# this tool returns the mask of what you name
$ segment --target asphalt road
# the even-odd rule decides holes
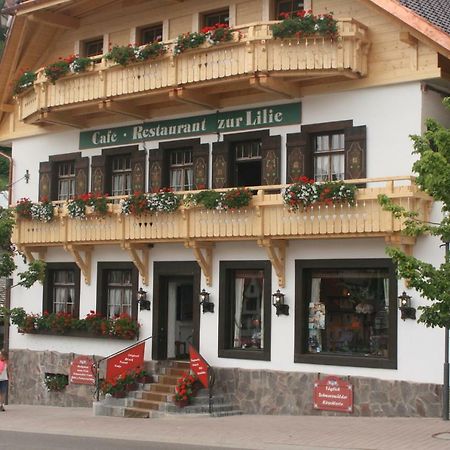
[[[135,441],[112,439],[43,434],[9,431],[2,430],[0,434],[0,449],[17,450],[78,450],[82,449],[97,450],[137,450],[141,449],[152,450],[244,450],[237,447],[218,447],[183,444],[153,442],[143,441]]]

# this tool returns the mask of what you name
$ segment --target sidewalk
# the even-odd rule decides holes
[[[219,418],[201,417],[187,417],[155,419],[134,419],[93,416],[90,408],[65,408],[19,405],[8,405],[6,413],[0,413],[0,430],[19,431],[76,436],[101,437],[170,443],[184,443],[215,446],[239,446],[243,448],[259,450],[339,450],[343,449],[386,450],[441,450],[450,450],[450,422],[439,419],[399,418],[326,417],[310,416],[262,416],[248,415]],[[432,437],[442,432],[441,438]]]

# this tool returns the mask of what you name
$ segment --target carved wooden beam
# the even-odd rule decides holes
[[[265,248],[269,259],[271,262],[276,272],[278,279],[278,286],[284,288],[285,286],[285,259],[287,242],[288,241],[284,240],[261,239],[257,241],[259,246]]]
[[[207,94],[203,94],[199,92],[182,88],[177,88],[169,91],[169,98],[174,101],[182,103],[196,105],[208,109],[216,109],[220,106],[217,98],[213,96]]]
[[[52,124],[61,125],[67,126],[79,129],[85,128],[88,126],[84,122],[73,117],[71,114],[67,113],[57,112],[45,111],[40,113],[38,118],[35,122],[44,122]]]
[[[185,243],[185,247],[192,248],[195,257],[204,275],[208,286],[212,286],[212,259],[213,253],[212,249],[215,244],[208,242],[202,242],[190,241]]]
[[[13,113],[15,109],[15,105],[9,104],[0,104],[0,111],[9,113]]]
[[[276,79],[264,74],[259,74],[250,78],[250,86],[258,90],[272,94],[275,94],[283,98],[295,98],[300,96],[300,89],[296,86],[290,83],[280,80]]]
[[[413,247],[416,242],[416,237],[411,236],[407,236],[399,234],[393,234],[385,237],[385,241],[388,246],[392,246],[401,249],[406,255],[411,256],[412,254]]]
[[[149,116],[148,112],[145,108],[134,105],[128,102],[117,102],[110,100],[106,100],[99,103],[99,109],[108,112],[117,114],[142,120],[147,119]]]
[[[80,24],[80,19],[76,18],[63,14],[46,11],[37,11],[28,16],[27,15],[28,19],[35,22],[42,23],[49,26],[66,29],[75,29],[79,28]]]
[[[124,250],[128,251],[135,265],[138,269],[142,279],[144,285],[148,286],[149,282],[149,275],[148,277],[149,269],[149,250],[150,246],[146,244],[132,244],[127,242],[122,246]]]
[[[44,261],[45,261],[45,257],[47,250],[47,248],[41,247],[19,246],[18,247],[18,251],[24,254],[26,258],[28,263],[35,262],[36,258],[33,254],[33,253],[37,253],[38,254],[38,258],[37,259]]]
[[[82,272],[85,279],[85,283],[90,286],[91,278],[91,266],[92,254],[93,246],[85,246],[65,245],[64,249],[73,256],[75,262]],[[82,256],[82,252],[84,253],[84,257]]]

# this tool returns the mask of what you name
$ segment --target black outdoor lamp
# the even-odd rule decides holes
[[[140,310],[149,310],[150,312],[151,303],[150,305],[150,300],[147,299],[147,292],[142,289],[142,287],[138,290],[137,295],[137,302],[140,306]]]
[[[401,320],[410,319],[416,320],[416,309],[413,307],[411,307],[411,296],[407,295],[405,291],[403,291],[403,292],[399,297],[398,295],[399,305],[399,309],[401,312]]]
[[[277,316],[282,315],[289,315],[289,305],[288,305],[284,303],[285,295],[278,290],[274,293],[272,294],[273,304],[274,307],[275,305]]]
[[[210,302],[209,298],[210,294],[204,289],[203,288],[199,296],[200,300],[200,305],[202,305],[202,311],[203,313],[208,312],[214,313],[214,303]]]

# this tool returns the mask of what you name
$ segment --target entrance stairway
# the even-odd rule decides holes
[[[154,364],[153,371],[154,383],[144,384],[139,385],[139,390],[131,391],[127,397],[118,399],[111,397],[107,397],[100,401],[93,404],[93,411],[95,416],[109,416],[135,418],[157,418],[167,416],[189,416],[196,415],[217,417],[242,414],[242,411],[234,409],[232,405],[225,403],[223,396],[215,394],[212,398],[212,407],[210,413],[209,398],[209,393],[207,389],[201,389],[196,396],[191,399],[191,404],[183,408],[177,407],[172,401],[178,378],[189,371],[189,362],[183,361],[167,361]]]

